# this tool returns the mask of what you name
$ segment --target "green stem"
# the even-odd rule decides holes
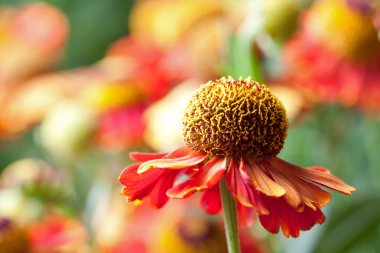
[[[228,250],[229,253],[240,253],[240,247],[239,242],[238,229],[236,215],[236,207],[234,199],[231,195],[226,183],[225,178],[220,181],[219,185],[221,194],[222,205],[224,216],[225,231],[226,235]]]

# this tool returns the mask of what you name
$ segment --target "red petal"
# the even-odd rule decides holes
[[[217,184],[223,176],[225,172],[226,158],[221,159],[221,158],[215,156],[202,166],[196,173],[192,175],[189,179],[182,183],[177,185],[169,190],[168,189],[167,196],[175,198],[184,198],[189,196],[195,192],[204,190],[209,188]]]
[[[268,170],[277,183],[286,189],[286,193],[284,197],[288,204],[290,204],[293,208],[301,210],[305,204],[314,210],[328,204],[331,198],[331,194],[325,191],[319,187],[313,184],[290,173],[286,173],[282,168],[278,168],[274,166],[270,163],[264,162],[264,166],[268,167]]]
[[[124,169],[119,178],[119,180],[124,186],[122,193],[127,197],[128,201],[133,201],[137,199],[141,200],[142,199],[149,194],[152,188],[157,181],[165,172],[165,170],[152,170],[148,173],[141,174],[141,175],[137,174],[138,164],[134,164]]]
[[[135,164],[130,165],[123,170],[119,176],[119,182],[124,185],[126,184],[129,179],[134,177],[137,172],[137,170],[140,165],[139,163],[135,163]]]
[[[254,215],[255,213],[253,208],[251,208],[244,206],[239,203],[237,203],[238,221],[240,226],[243,227],[250,227],[253,223],[254,219]]]
[[[259,214],[263,214],[264,215],[269,214],[269,212],[265,205],[262,201],[260,197],[261,193],[259,191],[253,190],[253,192],[252,193],[254,202],[253,205],[256,210]]]
[[[270,215],[259,215],[259,218],[260,222],[265,229],[269,232],[273,234],[277,234],[279,231],[279,229],[280,227],[278,214],[274,211],[272,211]]]
[[[247,166],[246,171],[251,180],[255,189],[263,193],[268,196],[276,197],[280,197],[284,195],[286,193],[285,189],[271,179],[266,173],[266,169],[259,163],[257,163],[252,160],[249,160],[246,162]]]
[[[318,171],[323,173],[331,175],[331,174],[330,170],[326,169],[326,168],[314,166],[315,167],[308,167],[307,169]]]
[[[211,214],[215,214],[221,211],[221,207],[222,207],[220,195],[219,187],[220,186],[216,185],[204,191],[201,197],[200,202],[201,207],[205,210],[206,213]]]
[[[197,151],[193,150],[186,146],[182,146],[176,150],[166,155],[164,158],[178,158],[186,156],[192,156],[205,155],[204,153]]]
[[[244,170],[244,160],[239,161],[232,157],[230,163],[226,176],[226,182],[230,191],[237,201],[243,205],[248,207],[252,207],[254,202],[252,194],[252,188],[248,184],[249,179],[243,170]]]
[[[272,233],[278,233],[280,227],[286,237],[292,236],[293,237],[298,237],[301,230],[304,231],[308,230],[316,224],[321,224],[325,221],[325,217],[319,208],[312,210],[309,206],[305,206],[304,210],[300,212],[293,208],[285,201],[283,197],[279,198],[271,198],[261,194],[262,199],[269,211],[269,215],[260,215],[259,218],[261,223],[265,229]]]
[[[285,200],[294,208],[296,209],[303,208],[303,203],[302,198],[295,185],[284,175],[276,171],[275,170],[274,172],[272,168],[271,173],[271,174],[275,181],[280,185],[286,190],[286,194],[284,196]]]
[[[309,169],[304,169],[293,164],[287,162],[279,158],[276,158],[271,161],[272,165],[282,170],[286,173],[291,174],[305,180],[309,180],[310,181],[347,195],[351,195],[351,193],[357,189],[346,184],[344,181],[333,175],[327,174],[326,170],[322,172],[320,168],[318,169],[313,168]]]
[[[122,192],[123,195],[126,196],[128,201],[140,200],[148,196],[155,185],[158,181],[167,171],[158,169],[156,170],[152,170],[146,173],[142,174],[137,174],[137,169],[138,171],[139,163],[133,164],[124,169],[121,174],[119,178],[120,183],[124,185]]]
[[[166,175],[161,176],[151,191],[150,195],[152,207],[153,206],[157,208],[161,208],[168,200],[169,199],[167,195],[166,196],[166,191],[172,187],[175,179],[178,173],[177,171],[168,171],[164,174]]]
[[[158,159],[162,158],[168,154],[169,153],[149,153],[135,152],[131,152],[130,154],[129,152],[129,157],[133,160],[137,162],[143,162],[151,160]]]
[[[138,162],[143,162],[164,158],[177,158],[190,155],[198,152],[192,150],[185,146],[182,147],[170,153],[151,153],[137,152],[133,152],[129,153],[130,158],[135,161]]]
[[[193,152],[184,156],[178,157],[177,158],[175,153],[173,153],[169,154],[163,158],[147,161],[141,164],[138,170],[139,174],[143,173],[153,168],[170,169],[176,169],[174,170],[189,168],[196,166],[202,162],[207,156],[206,154],[200,153],[193,153]],[[182,151],[178,151],[179,153],[183,153]]]

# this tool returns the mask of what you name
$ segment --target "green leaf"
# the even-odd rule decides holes
[[[230,44],[230,57],[229,61],[228,74],[235,78],[243,77],[244,78],[250,76],[257,82],[263,82],[262,66],[258,55],[253,49],[254,41],[255,40],[248,36],[234,35],[236,36],[231,37]]]
[[[128,33],[128,22],[129,14],[133,1],[117,0],[94,0],[90,1],[86,0],[76,0],[74,1],[68,1],[63,8],[69,19],[71,29],[65,57],[61,64],[61,68],[69,68],[81,66],[89,64],[103,57],[104,53],[110,45],[114,41]]]
[[[374,235],[380,224],[380,214],[379,210],[380,204],[380,196],[370,196],[367,194],[356,198],[357,201],[348,203],[344,207],[339,214],[335,213],[331,213],[335,216],[330,217],[330,220],[323,234],[317,242],[313,252],[333,253],[346,252],[361,252],[359,251],[353,250],[370,246],[375,247],[376,244]]]

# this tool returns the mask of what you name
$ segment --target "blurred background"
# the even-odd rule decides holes
[[[202,213],[195,198],[180,201],[172,200],[160,210],[151,209],[148,201],[138,205],[126,202],[120,195],[119,173],[131,162],[128,157],[129,151],[165,152],[181,145],[181,116],[188,99],[199,85],[209,80],[228,75],[236,78],[250,76],[255,80],[267,84],[284,102],[290,122],[288,137],[280,157],[301,166],[321,165],[326,167],[358,190],[350,197],[334,195],[331,204],[323,209],[327,217],[326,223],[302,234],[298,239],[285,239],[282,234],[271,235],[257,224],[243,229],[240,236],[243,252],[306,253],[371,253],[380,252],[380,46],[380,2],[376,0],[236,0],[107,0],[50,0],[42,1],[20,0],[2,0],[0,7],[0,253],[21,252],[43,253],[64,252],[136,253],[205,252],[227,252],[221,215],[209,216]]]

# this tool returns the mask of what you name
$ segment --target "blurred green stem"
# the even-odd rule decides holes
[[[236,206],[235,202],[228,189],[225,178],[220,181],[219,185],[221,194],[222,205],[224,216],[225,231],[226,235],[228,250],[229,253],[240,253],[240,248],[238,232],[236,212]]]

